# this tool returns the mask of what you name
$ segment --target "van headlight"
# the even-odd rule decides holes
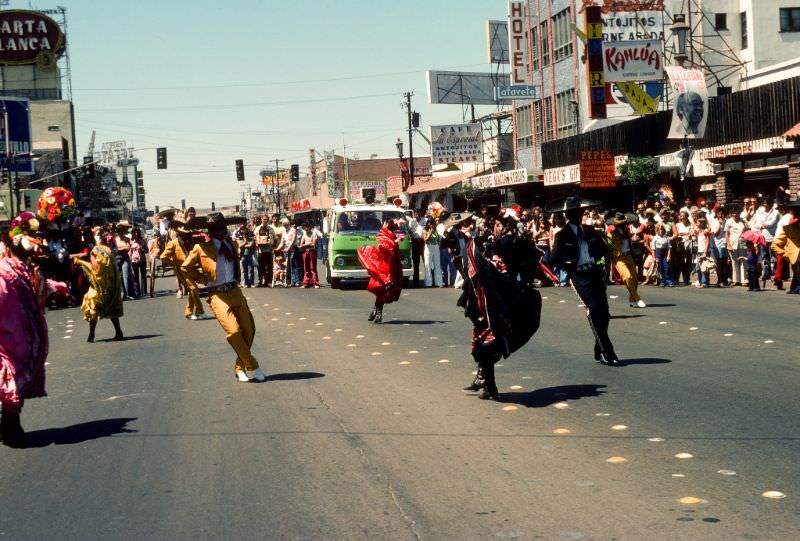
[[[342,257],[340,256],[335,258],[334,262],[336,266],[341,267],[345,265],[345,259]]]

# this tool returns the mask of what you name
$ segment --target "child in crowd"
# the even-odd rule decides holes
[[[752,241],[746,241],[745,269],[746,269],[748,280],[748,291],[760,291],[759,280],[759,253]]]
[[[673,287],[674,285],[670,277],[669,260],[671,248],[670,240],[666,233],[666,230],[663,224],[657,224],[655,230],[655,234],[652,240],[651,247],[654,253],[659,273],[661,277],[660,285],[663,287]]]
[[[273,274],[272,287],[275,287],[276,284],[280,284],[287,288],[286,274],[285,257],[283,253],[276,251],[273,255]]]

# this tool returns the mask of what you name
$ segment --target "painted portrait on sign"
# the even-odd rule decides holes
[[[669,135],[670,139],[699,139],[704,137],[708,118],[708,95],[706,85],[702,73],[697,70],[685,70],[674,67],[668,69],[673,93],[673,116]]]

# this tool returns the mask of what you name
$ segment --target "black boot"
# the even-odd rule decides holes
[[[377,307],[374,306],[368,318],[368,321],[372,322],[375,319],[377,311]]]
[[[610,366],[614,366],[616,367],[620,366],[619,359],[613,348],[607,348],[603,355],[603,360],[606,365]]]
[[[598,341],[595,341],[594,348],[594,360],[599,361],[601,360],[601,356],[602,352],[600,345]]]
[[[25,439],[25,434],[20,422],[20,414],[3,409],[0,421],[0,435],[3,445],[13,448],[25,448],[26,444]]]
[[[112,318],[112,323],[115,329],[115,335],[113,338],[114,341],[122,341],[124,338],[121,328],[119,319],[117,318]]]
[[[376,324],[381,324],[382,322],[382,306],[377,308],[373,322]]]
[[[472,383],[468,386],[463,389],[466,391],[475,392],[479,391],[483,388],[484,382],[483,376],[482,369],[479,367],[476,375]]]
[[[482,392],[477,396],[483,400],[499,400],[499,392],[496,385],[494,374],[494,358],[481,363],[481,371],[484,378]]]

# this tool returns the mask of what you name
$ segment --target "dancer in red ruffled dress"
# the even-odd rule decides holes
[[[376,296],[375,304],[368,320],[378,324],[382,323],[383,305],[397,301],[400,297],[403,284],[403,272],[399,250],[397,232],[403,220],[393,220],[384,222],[382,229],[376,234],[377,246],[363,246],[357,250],[358,259],[362,266],[366,269],[370,276],[368,290]]]

